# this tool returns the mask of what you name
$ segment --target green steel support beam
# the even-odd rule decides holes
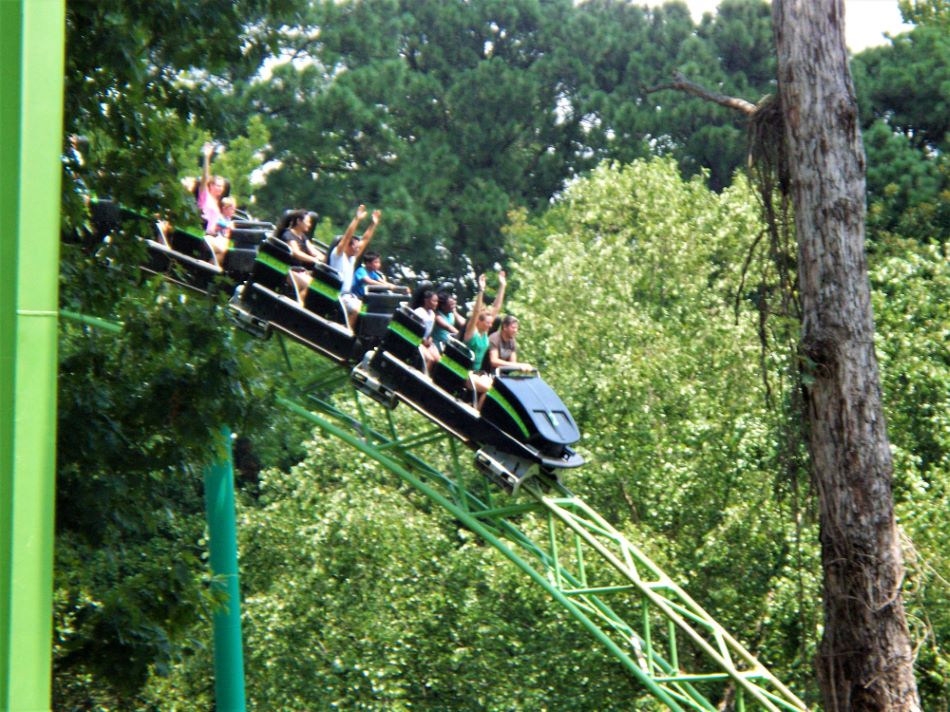
[[[622,534],[567,489],[556,483],[550,493],[529,482],[520,489],[524,500],[500,507],[492,506],[493,490],[489,485],[482,499],[468,488],[458,463],[457,444],[449,438],[453,477],[448,477],[405,446],[410,443],[419,448],[441,440],[428,432],[402,439],[389,410],[384,410],[388,435],[373,426],[357,392],[338,392],[346,402],[354,398],[358,418],[337,408],[335,395],[310,399],[332,422],[287,399],[278,397],[278,402],[340,440],[365,453],[474,531],[522,570],[598,640],[646,690],[672,710],[714,712],[717,708],[695,684],[723,695],[730,680],[735,687],[736,703],[744,710],[751,698],[759,710],[803,712],[808,708]],[[547,529],[544,545],[536,543],[513,521],[516,516],[535,521],[532,530]],[[681,670],[681,641],[690,645],[689,661],[698,669]],[[108,327],[80,315],[69,315],[87,324]],[[475,484],[484,484],[487,479],[477,475]],[[639,621],[639,628],[626,621]]]
[[[12,565],[11,557],[14,424],[16,335],[17,246],[20,148],[20,76],[22,39],[20,29],[22,22],[20,4],[0,2],[0,708],[7,708],[11,647],[10,616]]]
[[[225,595],[225,606],[213,614],[215,690],[216,709],[231,712],[244,712],[245,699],[240,596],[233,468],[230,429],[222,428],[222,446],[223,452],[205,471],[204,478],[206,511],[209,534],[210,565],[217,589]]]
[[[544,586],[559,603],[571,599],[574,607],[564,606],[583,626],[600,630],[599,640],[612,639],[613,645],[606,646],[639,680],[650,679],[647,689],[673,709],[716,710],[714,705],[692,683],[733,682],[743,703],[750,695],[762,709],[778,712],[782,710],[807,710],[806,706],[749,653],[648,558],[599,515],[562,486],[556,485],[550,495],[529,482],[521,490],[530,500],[492,508],[489,496],[482,500],[465,488],[457,472],[451,478],[426,465],[427,482],[418,486],[391,466],[411,458],[417,464],[421,457],[392,446],[402,442],[389,411],[385,411],[390,433],[389,440],[369,428],[366,411],[360,406],[360,422],[338,410],[331,400],[318,401],[323,413],[363,434],[362,439],[286,400],[282,403],[328,432],[367,453],[428,497],[431,486],[439,486],[448,495],[436,500],[476,533],[482,532],[468,522],[477,522],[495,537],[487,540],[507,557],[512,558],[501,538],[511,541],[540,563],[531,578],[545,581]],[[546,543],[540,546],[519,530],[511,517],[544,515],[547,523]],[[691,661],[698,654],[711,669],[689,671],[681,669],[680,635],[693,644]],[[641,623],[639,633],[605,600],[605,596],[632,609],[627,614]],[[657,635],[650,616],[658,616],[663,634]],[[640,663],[634,663],[622,648],[629,645]],[[516,555],[525,571],[532,566]],[[573,551],[574,562],[561,561]],[[367,432],[374,432],[375,440],[367,439]],[[659,688],[666,697],[655,694]]]
[[[61,318],[65,318],[85,324],[115,334],[121,333],[124,326],[120,323],[107,320],[97,317],[79,313],[70,310],[62,309],[59,314]]]
[[[739,689],[743,689],[765,709],[776,712],[782,709],[799,710],[806,709],[804,703],[770,673],[734,638],[726,631],[683,590],[674,583],[647,557],[580,499],[562,496],[570,493],[560,487],[562,497],[548,497],[536,489],[527,487],[533,496],[546,504],[550,512],[584,540],[605,562],[638,588],[654,609],[659,610],[668,621],[667,645],[671,665],[677,669],[679,654],[676,633],[680,630],[721,669],[730,675]],[[760,685],[758,681],[766,682],[773,692]],[[650,576],[654,581],[645,580],[643,574]],[[681,679],[695,679],[692,675]]]
[[[0,708],[7,710],[49,710],[52,618],[53,515],[55,472],[56,372],[59,209],[60,197],[65,8],[63,0],[0,0]]]
[[[56,315],[59,269],[60,143],[62,139],[65,8],[63,0],[6,0],[0,3],[0,514],[0,709],[38,710],[50,707],[50,669],[52,634],[53,518],[56,454]]]
[[[596,625],[588,616],[557,588],[550,583],[471,514],[464,511],[416,477],[395,460],[379,452],[359,438],[307,410],[293,401],[278,397],[279,402],[293,412],[309,420],[327,432],[371,457],[433,501],[442,506],[474,532],[487,541],[530,577],[578,620],[590,633],[610,650],[641,683],[658,699],[676,712],[685,710],[670,693],[659,686],[648,676],[644,674],[625,652]]]

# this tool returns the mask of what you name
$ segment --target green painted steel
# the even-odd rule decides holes
[[[63,0],[6,0],[0,3],[0,243],[0,462],[0,708],[12,710],[49,709],[52,620],[53,515],[55,471],[55,432],[59,206],[60,194],[65,9]]]
[[[555,483],[546,491],[539,483],[527,483],[521,490],[522,501],[507,500],[502,506],[492,504],[490,490],[481,498],[468,487],[458,464],[457,443],[445,434],[455,465],[452,478],[426,462],[411,449],[433,444],[433,436],[427,432],[419,436],[399,437],[390,413],[386,411],[387,435],[373,425],[355,390],[358,418],[340,409],[332,396],[310,397],[312,410],[285,398],[279,403],[367,455],[443,508],[488,542],[541,586],[603,645],[652,694],[672,710],[717,710],[711,699],[724,697],[727,684],[735,687],[737,700],[753,702],[755,708],[776,712],[808,709],[803,703],[636,546],[564,486]],[[547,541],[539,543],[517,524],[520,517],[543,521]],[[485,479],[475,475],[474,487]],[[697,667],[686,669],[684,659]]]
[[[230,430],[222,428],[222,452],[213,464],[206,468],[204,478],[206,513],[209,532],[209,558],[216,589],[225,599],[223,608],[213,614],[215,690],[216,709],[237,712],[245,711],[245,699],[241,617],[234,483]]]
[[[332,287],[324,283],[318,278],[314,278],[310,284],[310,289],[312,289],[331,301],[338,301],[340,298],[340,290]]]
[[[546,488],[538,482],[526,482],[515,501],[501,493],[483,477],[460,466],[457,441],[438,427],[400,436],[390,410],[382,409],[384,423],[375,425],[360,393],[347,385],[346,370],[332,363],[319,373],[306,406],[279,396],[278,402],[332,436],[366,454],[475,532],[525,573],[601,643],[642,686],[669,709],[714,712],[730,686],[734,689],[737,709],[807,712],[807,706],[776,678],[636,546],[562,484],[549,482]],[[448,476],[421,457],[444,443],[448,446],[452,475]],[[353,402],[357,412],[355,416],[339,408],[339,401]],[[528,531],[545,531],[544,538],[531,537]],[[503,504],[493,501],[503,495]]]
[[[268,254],[259,252],[256,257],[256,261],[276,271],[282,275],[287,275],[290,271],[290,265],[280,261]]]
[[[9,687],[9,668],[11,651],[10,608],[12,575],[11,556],[12,493],[14,469],[13,445],[14,441],[14,401],[16,342],[16,274],[17,239],[6,238],[17,234],[19,189],[20,127],[19,108],[19,69],[21,61],[20,5],[0,2],[0,708],[6,707]]]
[[[80,322],[93,327],[114,333],[120,333],[123,328],[123,324],[80,313],[71,310],[61,309],[59,313],[60,317]]]
[[[391,331],[395,333],[415,347],[419,346],[422,342],[423,338],[415,334],[401,324],[395,321],[390,321],[388,328]]]
[[[615,655],[654,695],[671,709],[679,712],[685,709],[672,696],[642,673],[625,652],[621,649],[572,601],[562,593],[504,542],[483,523],[423,482],[397,461],[378,451],[356,436],[305,409],[301,405],[287,399],[278,397],[279,402],[292,411],[308,419],[328,433],[370,456],[403,480],[454,515],[468,527],[491,544],[550,594]]]
[[[16,339],[17,240],[6,237],[17,235],[19,188],[20,128],[19,104],[20,98],[19,68],[21,64],[21,8],[19,3],[0,3],[0,708],[5,708],[8,696],[11,643],[10,629],[12,492],[14,469],[13,445],[14,441],[14,402]]]

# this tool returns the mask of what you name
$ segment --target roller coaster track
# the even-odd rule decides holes
[[[807,710],[807,706],[633,543],[563,484],[528,480],[512,499],[471,468],[462,468],[459,443],[437,425],[402,436],[393,415],[352,387],[347,369],[321,358],[322,365],[306,388],[305,402],[278,396],[279,405],[368,457],[454,517],[520,569],[596,639],[653,696],[671,710],[717,711],[723,699],[734,695],[734,710]],[[450,474],[426,462],[417,452],[444,445],[449,450]],[[112,332],[122,327],[111,321],[63,311],[61,315]]]

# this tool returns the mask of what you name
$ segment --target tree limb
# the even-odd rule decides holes
[[[685,92],[698,97],[741,112],[747,115],[753,114],[756,110],[755,105],[741,98],[731,97],[711,91],[687,79],[681,72],[677,71],[673,74],[674,82],[644,89],[647,94],[659,91],[673,89]]]

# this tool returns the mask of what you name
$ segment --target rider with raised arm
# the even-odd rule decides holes
[[[219,266],[223,264],[224,257],[229,248],[229,239],[223,235],[217,233],[216,226],[222,218],[221,199],[230,192],[230,184],[226,179],[218,175],[212,176],[210,172],[211,157],[216,149],[213,143],[205,143],[202,150],[203,158],[203,171],[198,186],[196,200],[205,224],[204,228],[207,241],[214,255],[215,260]]]
[[[354,294],[354,275],[356,262],[365,251],[369,245],[381,219],[381,210],[373,210],[371,223],[361,238],[355,235],[358,226],[367,216],[366,206],[361,204],[358,208],[355,216],[337,245],[331,251],[328,257],[328,264],[337,271],[342,283],[341,290],[341,299],[346,309],[348,321],[351,329],[355,329],[356,319],[362,305],[361,299]]]
[[[503,304],[506,286],[506,274],[503,270],[498,272],[499,286],[499,291],[491,307],[484,307],[484,293],[486,282],[485,274],[480,275],[478,279],[479,289],[474,307],[467,323],[463,337],[464,344],[473,351],[473,371],[471,379],[478,397],[478,407],[481,408],[485,395],[492,387],[492,376],[484,370],[484,363],[489,346],[489,339],[488,332]]]

